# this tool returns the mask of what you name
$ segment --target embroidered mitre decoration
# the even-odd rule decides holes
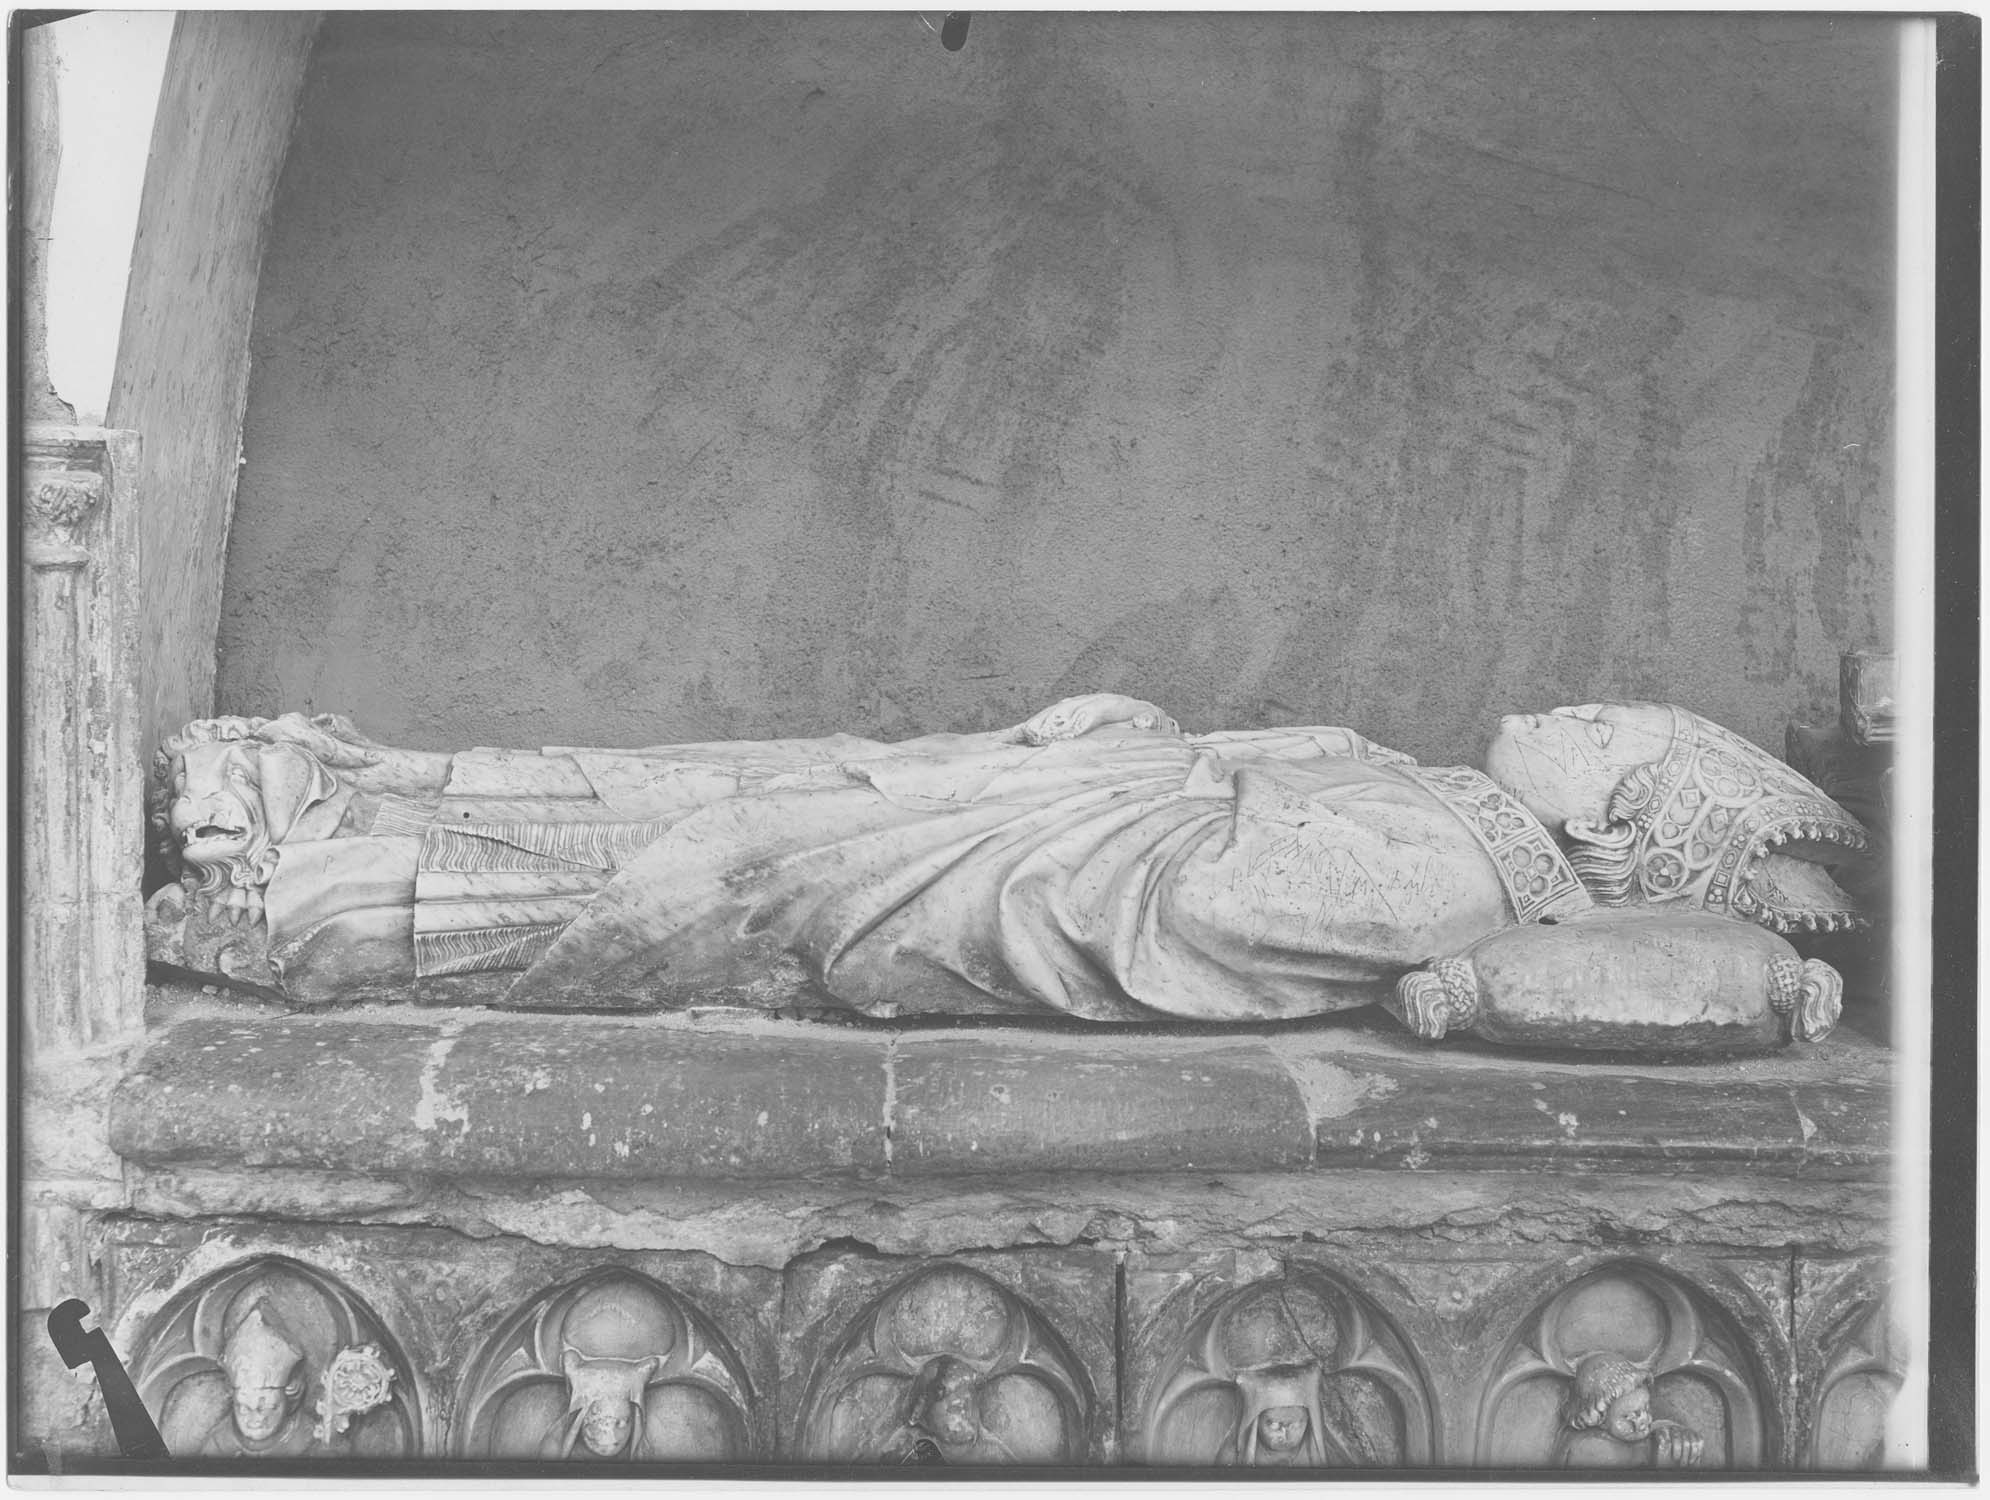
[[[1672,720],[1671,746],[1659,761],[1636,768],[1619,784],[1610,801],[1611,835],[1630,840],[1632,888],[1625,895],[1652,905],[1683,901],[1706,911],[1758,922],[1778,932],[1850,928],[1863,920],[1852,901],[1820,867],[1867,851],[1869,839],[1860,824],[1807,779],[1730,731],[1686,709],[1667,704]]]

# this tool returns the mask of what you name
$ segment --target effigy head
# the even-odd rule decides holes
[[[1868,838],[1858,822],[1794,769],[1710,720],[1674,704],[1629,703],[1584,705],[1504,718],[1488,751],[1486,771],[1569,843],[1571,863],[1595,896],[1606,904],[1683,902],[1694,908],[1756,921],[1777,931],[1849,927],[1859,920],[1854,904],[1821,867],[1867,850]]]
[[[229,1381],[234,1422],[242,1438],[261,1443],[274,1436],[294,1412],[304,1392],[304,1351],[285,1329],[266,1301],[258,1297],[227,1333],[220,1360]]]

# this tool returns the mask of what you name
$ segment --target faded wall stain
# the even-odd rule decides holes
[[[1892,23],[1844,18],[981,15],[958,55],[910,15],[349,15],[326,21],[279,194],[257,310],[245,448],[218,650],[224,711],[349,710],[375,736],[412,745],[638,743],[848,730],[889,736],[1013,723],[1062,694],[1098,688],[1149,696],[1192,727],[1344,722],[1431,761],[1476,757],[1497,712],[1612,696],[1669,696],[1777,746],[1784,720],[1831,704],[1840,648],[1885,641],[1891,608],[1890,347]]]

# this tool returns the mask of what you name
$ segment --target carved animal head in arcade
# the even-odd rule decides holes
[[[357,732],[333,715],[309,721],[294,713],[278,720],[226,717],[194,721],[163,742],[155,758],[152,821],[166,851],[180,862],[182,881],[213,907],[243,918],[260,912],[260,891],[274,869],[277,850],[308,815],[344,791],[333,769],[352,762],[357,752],[344,736],[357,739]]]
[[[569,1392],[569,1425],[562,1451],[570,1454],[577,1441],[598,1458],[633,1456],[644,1440],[645,1392],[677,1340],[668,1312],[655,1300],[630,1295],[624,1288],[612,1284],[587,1291],[567,1314],[561,1361]]]
[[[1869,838],[1859,823],[1804,777],[1766,752],[1692,711],[1669,704],[1605,702],[1503,718],[1487,753],[1486,771],[1569,843],[1571,863],[1597,900],[1613,905],[1684,903],[1693,908],[1759,922],[1775,931],[1826,930],[1858,924],[1857,906],[1824,869],[1866,852]]]
[[[629,1452],[638,1438],[643,1416],[643,1395],[660,1362],[654,1358],[631,1360],[608,1358],[588,1359],[570,1349],[565,1352],[563,1366],[571,1397],[574,1425],[565,1442],[569,1453],[577,1438],[596,1457],[619,1457]]]

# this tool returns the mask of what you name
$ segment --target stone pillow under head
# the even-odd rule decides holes
[[[1434,1040],[1458,1030],[1490,1041],[1540,1047],[1662,1052],[1741,1052],[1773,1049],[1793,1040],[1816,1041],[1827,1035],[1839,1016],[1842,981],[1829,964],[1801,958],[1786,940],[1762,927],[1708,914],[1633,908],[1592,912],[1560,923],[1509,927],[1401,979],[1385,1006],[1422,1038]]]

